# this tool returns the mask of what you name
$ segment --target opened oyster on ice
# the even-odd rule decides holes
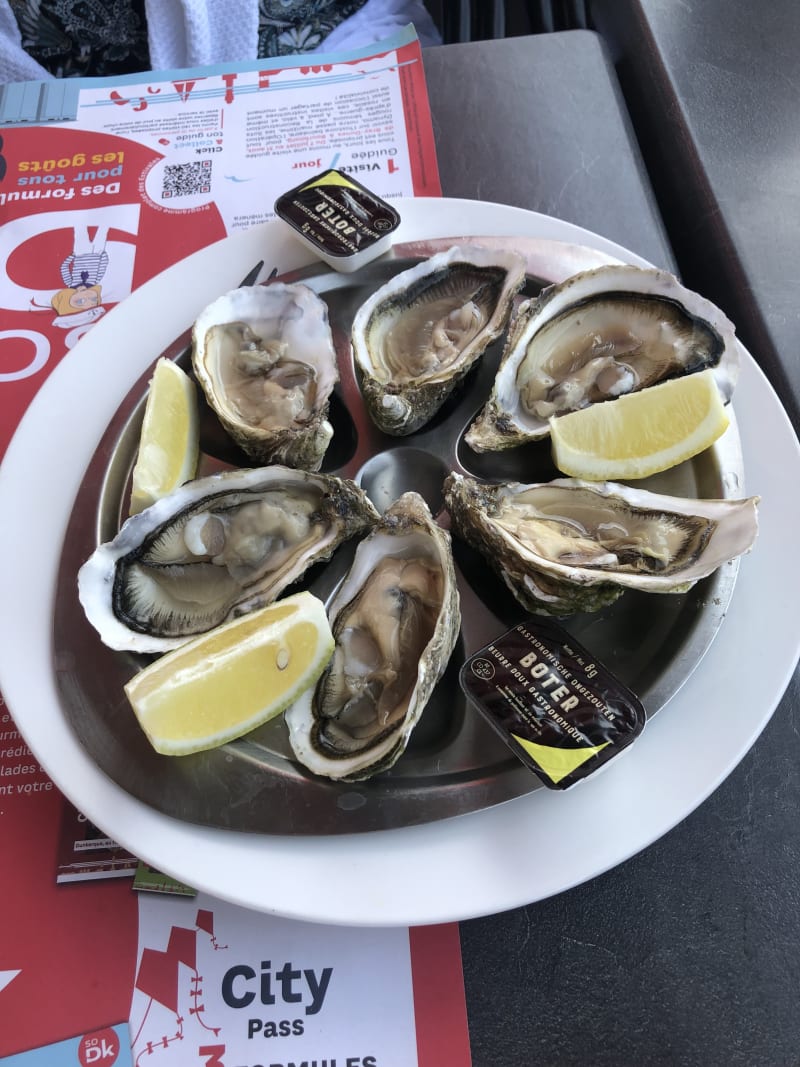
[[[249,456],[259,463],[275,462],[309,470],[318,470],[334,431],[328,419],[329,399],[339,376],[326,303],[306,285],[275,282],[265,286],[241,287],[220,297],[201,312],[193,327],[193,369],[208,401],[229,434]]]
[[[757,535],[757,497],[738,500],[700,500],[667,496],[610,482],[590,483],[565,478],[539,484],[483,484],[453,472],[445,482],[445,502],[456,533],[486,557],[517,600],[529,611],[559,616],[598,609],[616,600],[627,588],[656,593],[683,593],[723,564],[750,550]]]
[[[519,254],[480,247],[455,246],[400,273],[375,291],[359,309],[353,321],[351,336],[354,357],[361,374],[362,393],[371,418],[384,433],[395,435],[409,435],[427,423],[487,348],[504,331],[513,307],[513,299],[525,281],[525,262]]]
[[[615,264],[580,273],[542,291],[540,295],[521,304],[510,326],[491,396],[464,437],[473,450],[483,452],[511,448],[549,435],[549,419],[687,374],[711,368],[723,401],[730,400],[738,373],[739,353],[733,325],[715,305],[681,285],[669,272]]]
[[[314,563],[329,559],[338,545],[377,522],[379,515],[363,491],[350,480],[273,465],[265,468],[222,473],[188,483],[125,522],[114,540],[100,545],[78,573],[79,596],[87,617],[109,648],[161,653],[234,617],[270,603]]]
[[[393,765],[405,749],[411,734],[451,656],[460,627],[460,608],[449,535],[435,523],[422,497],[410,491],[399,498],[384,514],[380,522],[358,546],[352,566],[327,610],[336,644],[332,660],[314,690],[310,690],[285,712],[292,748],[298,760],[316,774],[349,781],[365,779]]]

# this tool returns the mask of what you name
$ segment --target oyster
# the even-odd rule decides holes
[[[486,556],[517,600],[527,609],[542,614],[560,615],[595,610],[615,600],[628,588],[664,593],[681,593],[724,563],[750,550],[756,537],[758,496],[739,500],[703,500],[672,497],[609,482],[593,483],[563,478],[548,483],[487,485],[451,472],[445,482],[445,501],[456,533]]]
[[[685,288],[668,272],[625,266],[607,266],[575,275],[523,303],[512,321],[490,399],[464,436],[468,444],[478,453],[508,448],[549,435],[549,418],[648,387],[668,379],[710,368],[724,401],[730,400],[738,373],[739,353],[733,325],[715,305]]]
[[[491,342],[504,331],[512,310],[514,297],[525,281],[525,261],[518,254],[479,247],[455,246],[399,274],[379,289],[359,308],[352,325],[351,338],[354,357],[362,376],[361,386],[366,405],[375,424],[385,433],[402,436],[416,431],[432,417]]]
[[[358,547],[351,567],[328,610],[336,643],[335,653],[315,689],[306,692],[285,714],[292,747],[298,760],[316,774],[351,781],[364,779],[391,766],[400,756],[452,653],[460,626],[459,601],[449,535],[434,522],[423,499],[417,493],[406,493],[386,511],[380,523]]]
[[[193,368],[209,403],[232,438],[257,463],[277,462],[308,470],[318,470],[334,431],[327,419],[330,396],[339,376],[326,305],[307,285],[274,283],[265,286],[241,287],[218,298],[200,314],[193,327]]]
[[[270,603],[313,563],[328,559],[342,541],[365,530],[380,517],[366,496],[355,483],[339,478],[275,465],[259,469],[231,471],[190,482],[127,521],[113,540],[99,546],[78,573],[79,596],[87,617],[109,648],[161,653],[227,620]]]

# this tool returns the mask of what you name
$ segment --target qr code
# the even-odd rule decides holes
[[[208,159],[181,164],[165,165],[164,169],[161,195],[163,199],[206,193],[210,192],[211,184],[212,160]]]

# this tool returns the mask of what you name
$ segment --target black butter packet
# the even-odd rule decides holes
[[[393,234],[400,224],[400,215],[388,203],[349,175],[336,169],[329,169],[308,179],[275,200],[274,211],[316,255],[335,269],[346,272],[354,271],[390,248]]]
[[[538,618],[521,623],[467,659],[460,671],[460,683],[463,691],[518,757],[549,789],[564,790],[593,774],[630,745],[643,730],[647,716],[639,698],[564,629],[551,621]]]

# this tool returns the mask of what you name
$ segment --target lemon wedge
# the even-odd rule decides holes
[[[700,453],[713,444],[728,427],[729,419],[711,369],[675,379],[549,420],[553,458],[558,469],[569,476],[590,480],[640,479],[670,468]]]
[[[130,514],[136,514],[193,477],[197,467],[199,451],[199,437],[196,387],[189,377],[170,359],[160,358],[156,364],[146,403],[137,458],[133,471],[130,510]]]
[[[224,624],[165,655],[134,676],[124,688],[139,723],[155,749],[165,755],[183,755],[216,747],[240,736],[275,717],[318,679],[333,652],[334,642],[323,603],[309,592],[302,592]]]

